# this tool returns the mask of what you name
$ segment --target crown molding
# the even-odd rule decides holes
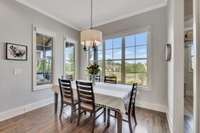
[[[148,8],[135,12],[129,13],[129,14],[117,17],[116,17],[113,19],[107,20],[101,23],[94,24],[95,27],[101,26],[106,24],[121,20],[131,17],[141,14],[147,12],[161,8],[167,6],[167,0],[164,0],[166,1],[162,3],[154,6],[152,6]]]
[[[75,25],[65,21],[55,16],[50,14],[43,10],[36,7],[32,5],[27,2],[25,1],[27,0],[16,0],[17,2],[30,8],[36,11],[37,11],[42,14],[55,20],[58,22],[70,27],[76,30],[80,31],[80,29],[77,25],[76,27]]]
[[[100,23],[94,24],[94,27],[96,27],[107,24],[113,22],[120,20],[121,20],[131,17],[144,13],[150,11],[161,8],[167,6],[167,1],[169,0],[165,0],[163,3],[153,6],[150,7],[139,11],[130,13],[128,14],[113,18],[110,19]],[[30,8],[39,12],[44,15],[49,17],[57,21],[58,22],[59,22],[76,30],[80,31],[89,27],[89,26],[84,27],[80,28],[80,27],[65,21],[55,16],[50,14],[43,10],[38,8],[37,7],[32,5],[27,2],[25,1],[27,0],[16,0],[17,2]]]

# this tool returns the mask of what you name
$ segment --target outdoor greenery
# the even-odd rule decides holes
[[[145,86],[147,85],[147,66],[146,64],[138,63],[136,64],[126,63],[125,70],[125,75],[126,73],[125,78],[126,76],[125,81],[126,79],[125,83],[127,84],[131,84],[135,82],[136,82],[140,85]],[[106,75],[115,76],[117,77],[119,83],[122,82],[121,79],[121,64],[120,62],[116,62],[109,60],[107,61],[106,62],[105,71]]]
[[[66,62],[65,63],[64,68],[65,74],[69,75],[73,75],[74,77],[75,71],[75,65],[74,56],[73,52],[72,52],[68,54],[69,59],[64,61]]]

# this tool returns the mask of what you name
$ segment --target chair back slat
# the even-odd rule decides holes
[[[137,93],[137,83],[133,83],[133,84],[130,97],[128,108],[128,113],[132,112],[131,111],[131,108],[133,104],[135,104],[136,97]]]
[[[71,85],[71,81],[70,80],[60,79],[59,80],[60,91],[61,97],[61,102],[67,102],[65,100],[66,99],[71,99],[67,101],[68,103],[70,100],[71,105],[72,104],[74,103],[73,92]]]
[[[115,76],[105,76],[104,79],[105,84],[106,83],[117,84],[117,77]]]
[[[91,82],[86,82],[76,81],[76,83],[78,95],[79,106],[82,107],[86,104],[92,108],[93,111],[95,108],[95,100],[93,90],[93,86]]]

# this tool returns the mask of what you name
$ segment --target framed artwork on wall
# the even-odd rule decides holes
[[[11,43],[6,43],[6,59],[9,60],[24,61],[28,60],[27,59],[28,52],[27,47],[26,45],[23,45]]]

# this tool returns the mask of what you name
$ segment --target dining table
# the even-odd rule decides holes
[[[96,82],[93,86],[93,90],[95,98],[95,104],[105,107],[110,110],[114,110],[116,112],[117,126],[117,131],[118,133],[122,133],[122,115],[126,113],[126,105],[128,105],[129,100],[132,88],[133,87],[129,85],[119,84],[112,84],[101,82]],[[52,91],[54,92],[54,99],[55,112],[57,115],[59,96],[60,92],[60,88],[58,84],[54,84],[52,87]],[[75,99],[79,99],[77,97],[76,83],[77,82],[73,81],[71,83]]]

